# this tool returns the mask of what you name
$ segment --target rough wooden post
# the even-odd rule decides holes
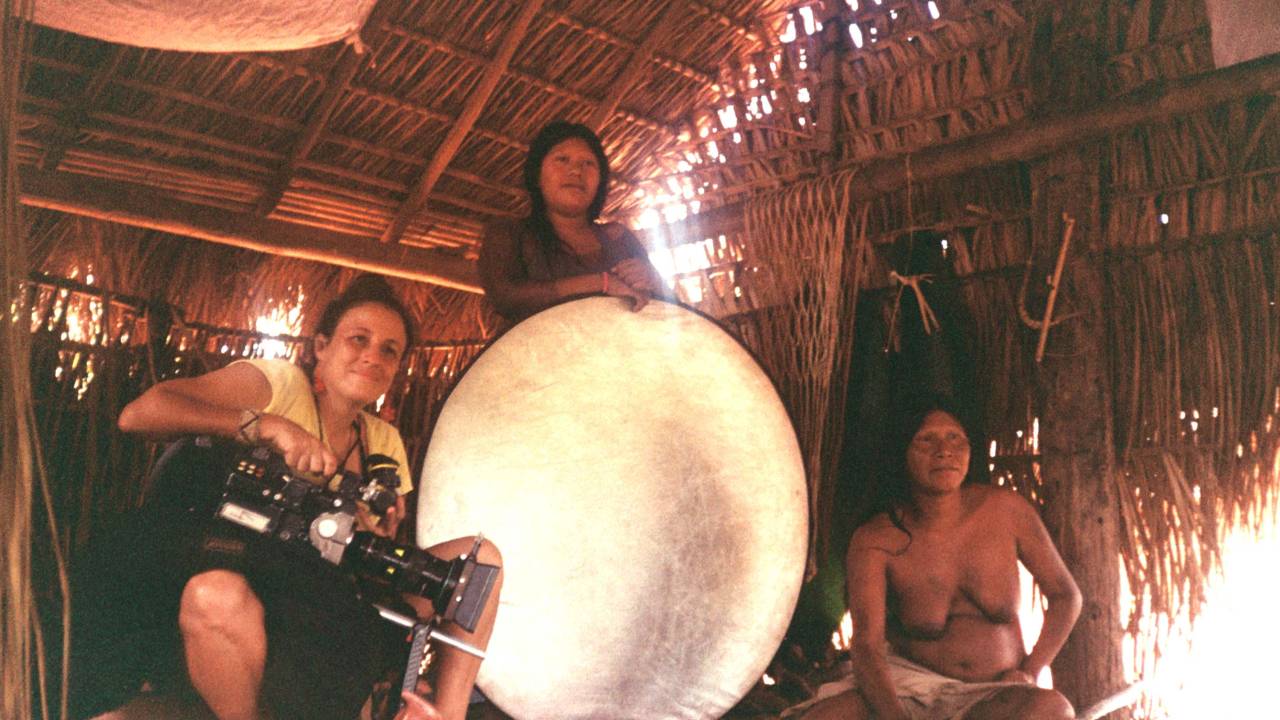
[[[1097,162],[1088,152],[1067,150],[1040,160],[1032,166],[1034,234],[1039,279],[1050,272],[1062,236],[1064,211],[1076,220],[1071,250],[1062,281],[1058,317],[1068,312],[1079,314],[1052,328],[1036,387],[1041,421],[1040,438],[1045,522],[1084,596],[1084,608],[1075,629],[1052,668],[1054,683],[1080,710],[1123,686],[1119,584],[1120,525],[1116,498],[1111,402],[1107,368],[1105,312],[1100,269],[1086,254],[1100,246]]]

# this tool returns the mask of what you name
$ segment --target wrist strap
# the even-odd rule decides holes
[[[235,437],[242,442],[249,444],[257,443],[260,437],[260,427],[259,423],[262,414],[259,411],[250,409],[242,409],[240,416],[240,423],[236,431]]]

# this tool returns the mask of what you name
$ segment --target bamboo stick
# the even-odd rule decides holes
[[[373,243],[352,244],[350,236],[316,231],[303,231],[285,222],[217,212],[195,205],[159,198],[141,191],[121,192],[119,186],[109,186],[85,177],[70,183],[67,178],[52,177],[26,167],[22,173],[23,204],[198,238],[272,254],[313,260],[363,269],[396,277],[425,281],[471,292],[481,292],[472,262],[410,247],[395,249]]]
[[[527,0],[521,7],[519,14],[513,21],[499,49],[486,67],[482,77],[469,96],[466,104],[449,132],[434,153],[426,169],[415,183],[399,212],[380,237],[383,244],[397,243],[414,214],[420,212],[443,171],[452,160],[481,113],[501,78],[534,17],[541,8],[542,0]]]

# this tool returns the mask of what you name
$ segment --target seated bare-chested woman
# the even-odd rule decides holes
[[[1060,692],[1036,687],[1035,678],[1059,652],[1081,611],[1081,595],[1034,508],[1014,491],[964,481],[970,473],[970,437],[945,402],[931,401],[907,420],[888,457],[897,470],[886,475],[879,512],[855,531],[847,556],[849,599],[854,625],[852,690],[832,696],[830,690],[802,716],[806,719],[993,719],[1054,720],[1074,717],[1072,706]],[[1048,601],[1041,633],[1029,655],[1024,649],[1018,614],[1020,595],[1018,560],[1028,568]]]

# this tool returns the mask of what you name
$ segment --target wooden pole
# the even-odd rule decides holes
[[[429,164],[414,186],[398,213],[383,233],[380,241],[385,244],[397,244],[414,216],[422,210],[434,186],[461,146],[506,70],[515,51],[524,37],[534,17],[542,6],[542,0],[526,0],[497,52],[485,69],[479,82],[468,98],[465,107],[433,155]]]
[[[271,254],[335,264],[477,293],[481,291],[474,262],[455,255],[418,247],[381,245],[365,238],[242,213],[180,201],[134,186],[60,173],[45,173],[27,166],[20,173],[22,204],[133,226],[171,233]]]
[[[348,86],[361,66],[365,53],[363,46],[349,45],[342,50],[342,56],[327,81],[326,86],[314,109],[302,134],[291,150],[288,158],[277,170],[260,197],[256,210],[259,215],[266,216],[276,207],[300,165],[315,146],[338,103],[346,93]]]
[[[672,1],[666,7],[657,21],[647,34],[641,45],[636,48],[625,67],[613,81],[607,94],[594,111],[586,124],[598,133],[617,108],[623,97],[627,95],[638,80],[650,71],[654,51],[667,39],[676,18],[678,2]]]
[[[482,55],[456,45],[437,35],[425,32],[420,29],[409,29],[384,23],[383,28],[386,32],[402,37],[478,65],[485,65],[489,59]],[[507,76],[511,78],[534,86],[551,94],[566,98],[585,105],[594,105],[600,103],[601,99],[586,95],[563,84],[526,70],[508,67]],[[674,135],[675,133],[657,118],[619,104],[616,108],[616,112],[624,116],[628,121],[648,130],[658,131]]]
[[[607,29],[588,23],[564,11],[557,11],[552,16],[553,20],[603,42],[630,49],[636,48],[638,44],[620,36]],[[672,56],[655,53],[654,59],[656,63],[701,85],[710,86],[716,84],[713,72],[694,67]]]
[[[344,41],[346,45],[338,61],[326,80],[326,85],[314,108],[302,133],[291,150],[285,163],[279,167],[260,198],[256,210],[258,214],[265,217],[277,206],[294,175],[318,142],[333,113],[347,93],[368,52],[364,39],[370,29],[375,31],[380,28],[391,11],[392,2],[384,0],[375,5],[366,18],[361,30]]]
[[[1070,150],[1050,156],[1032,167],[1032,200],[1034,247],[1040,248],[1046,261],[1059,247],[1066,215],[1074,219],[1072,248],[1062,280],[1060,297],[1075,313],[1055,329],[1037,376],[1044,520],[1084,597],[1083,611],[1065,647],[1052,666],[1054,685],[1081,709],[1125,687],[1121,650],[1123,631],[1120,621],[1120,523],[1117,508],[1110,388],[1105,343],[1107,334],[1102,275],[1095,253],[1101,250],[1098,162],[1094,149],[1079,152]]]
[[[69,101],[59,114],[61,122],[56,128],[53,139],[40,163],[41,170],[53,170],[58,167],[70,146],[75,142],[92,110],[97,106],[103,90],[119,68],[126,50],[125,46],[112,46],[106,58],[93,72],[79,96]]]
[[[988,166],[1035,159],[1064,148],[1083,145],[1132,127],[1194,112],[1242,98],[1280,92],[1280,53],[1230,67],[1158,84],[1104,102],[1079,113],[1029,118],[1001,130],[912,153],[912,181],[919,183]],[[861,166],[858,181],[851,190],[851,200],[867,200],[896,190],[907,182],[904,160],[895,157],[870,161]],[[743,202],[735,202],[701,213],[664,230],[669,234],[680,234],[683,224],[714,228],[726,223],[740,226]]]

